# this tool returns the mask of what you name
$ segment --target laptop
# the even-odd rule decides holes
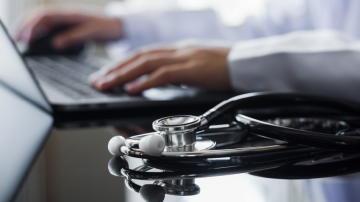
[[[9,36],[3,24],[0,22],[0,43],[2,48],[0,55],[0,80],[4,83],[20,93],[24,93],[29,97],[33,97],[32,101],[40,105],[39,100],[35,100],[37,96],[32,95],[33,92],[27,90],[30,86],[19,85],[20,81],[27,80],[33,80],[35,81],[31,88],[39,87],[49,104],[47,109],[57,113],[60,112],[73,112],[98,110],[121,109],[125,109],[143,107],[181,106],[200,104],[210,104],[214,105],[234,95],[227,93],[212,92],[201,90],[197,88],[184,88],[176,86],[170,86],[154,88],[144,91],[141,95],[135,96],[131,96],[121,91],[102,93],[94,89],[88,81],[88,76],[97,71],[107,62],[92,55],[67,56],[63,55],[46,55],[22,57]]]
[[[27,100],[24,96],[20,95],[9,88],[0,83],[0,161],[0,202],[4,202],[13,201],[19,191],[20,187],[31,167],[44,145],[53,124],[53,117],[48,113]],[[40,92],[32,91],[33,95],[31,99],[35,99],[40,104],[44,104],[41,108],[48,108],[46,101]],[[30,86],[27,90],[31,90]],[[31,83],[26,83],[31,86]]]

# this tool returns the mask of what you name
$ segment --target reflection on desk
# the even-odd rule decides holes
[[[126,122],[115,124],[116,128],[95,126],[88,128],[64,129],[54,129],[42,153],[39,157],[24,185],[23,190],[19,195],[20,199],[28,198],[28,201],[46,202],[99,201],[112,201],[123,202],[144,201],[140,194],[128,189],[124,177],[115,177],[109,173],[108,164],[112,156],[108,151],[106,146],[110,138],[118,134],[130,136],[153,131],[148,125],[155,119],[151,116],[148,121],[143,117],[137,119],[134,117]],[[254,172],[250,164],[244,167],[234,161],[232,165],[238,165],[238,169],[233,169],[234,173],[228,174],[219,172],[219,176],[213,177],[195,178],[193,183],[199,187],[199,194],[188,196],[177,196],[166,194],[164,202],[190,202],[197,201],[215,202],[219,201],[236,202],[240,201],[263,202],[337,202],[356,202],[360,196],[356,188],[360,186],[360,178],[357,173],[350,175],[307,180],[310,169],[303,173],[302,180],[289,180],[268,178],[271,173],[282,175],[299,175],[303,165],[306,161],[288,162],[284,161],[281,167],[271,169],[270,166],[265,170]],[[319,159],[318,164],[310,163],[313,169],[323,167],[326,172],[319,172],[317,177],[334,176],[341,173],[345,174],[356,170],[356,166],[342,167],[341,161],[335,160],[341,158],[341,154],[334,154],[334,160],[340,164],[330,164],[326,157]],[[125,157],[131,170],[144,164],[143,160]],[[131,179],[132,182],[140,186],[151,184],[155,181],[165,181],[160,179],[148,180]],[[274,142],[258,142],[254,142],[241,145],[240,143],[236,146],[251,146],[272,144]],[[154,166],[168,166],[151,162]],[[292,166],[294,168],[292,172],[285,169]],[[265,163],[256,165],[262,166],[271,165]],[[346,155],[344,160],[352,161]],[[262,178],[254,175],[263,174]],[[162,169],[148,170],[154,172]],[[334,173],[332,167],[337,168]],[[172,169],[166,167],[165,171]],[[121,174],[118,168],[117,174]],[[250,172],[250,174],[240,172]],[[226,148],[230,148],[229,144]]]
[[[358,163],[360,159],[360,154],[322,150],[311,152],[303,149],[295,155],[292,153],[286,157],[277,154],[271,155],[267,155],[267,158],[260,161],[258,157],[247,156],[246,158],[239,157],[178,161],[144,160],[134,166],[136,167],[130,170],[128,161],[123,156],[116,156],[111,159],[108,164],[109,171],[113,176],[124,177],[126,186],[132,191],[140,194],[144,201],[164,201],[166,195],[179,196],[192,196],[200,194],[201,187],[195,182],[201,178],[209,178],[206,180],[216,177],[212,183],[214,187],[222,186],[222,184],[218,184],[219,177],[243,173],[249,173],[252,175],[269,178],[284,179],[306,179],[330,177],[356,173],[360,171],[360,166]],[[135,180],[140,180],[147,181],[142,185],[137,184]],[[224,190],[223,196],[227,196],[227,191]],[[150,184],[148,181],[155,181]],[[234,182],[225,182],[229,184]],[[262,199],[257,200],[262,202]]]

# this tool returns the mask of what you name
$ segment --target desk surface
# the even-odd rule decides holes
[[[55,202],[88,201],[115,201],[119,202],[144,201],[139,194],[132,191],[125,186],[124,178],[111,175],[108,169],[108,163],[112,156],[107,149],[107,145],[110,138],[115,135],[129,136],[149,131],[152,120],[144,120],[139,123],[128,123],[115,127],[98,127],[71,129],[53,129],[50,137],[32,169],[16,201],[50,201]],[[235,174],[223,176],[196,179],[195,183],[200,187],[200,193],[193,196],[176,196],[166,195],[165,200],[170,202],[181,201],[252,201],[256,202],[269,201],[283,202],[338,201],[359,201],[359,194],[356,190],[360,184],[360,175],[354,174],[346,176],[306,180],[287,180],[263,178],[247,174]],[[131,169],[141,165],[141,160],[126,157]],[[138,185],[150,184],[154,181],[146,181],[134,180]]]
[[[169,111],[162,113],[152,113],[152,118],[140,118],[136,116],[117,118],[113,116],[107,119],[105,125],[113,126],[102,126],[105,120],[101,118],[91,121],[79,121],[61,117],[57,119],[55,124],[59,128],[53,129],[47,142],[32,168],[16,199],[17,202],[27,201],[46,202],[80,202],[84,201],[88,202],[97,201],[135,202],[145,201],[140,195],[127,188],[124,178],[113,176],[108,169],[108,163],[112,157],[107,148],[107,144],[111,137],[118,135],[126,136],[140,134],[151,130],[151,124],[154,119],[178,113],[199,115],[210,106],[200,106],[192,111]],[[165,202],[182,202],[201,201],[212,202],[219,201],[284,202],[355,202],[359,201],[360,193],[357,189],[360,185],[360,175],[355,173],[350,175],[315,179],[291,180],[274,179],[259,177],[248,174],[237,174],[195,179],[195,183],[200,189],[200,193],[192,196],[179,196],[165,195]],[[142,164],[142,160],[126,157],[131,169]],[[133,180],[138,185],[150,184],[154,181],[147,181]],[[341,172],[352,167],[344,167]],[[101,52],[96,55],[102,55],[105,53]]]

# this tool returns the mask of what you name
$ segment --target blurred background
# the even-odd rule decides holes
[[[0,0],[0,17],[7,27],[12,29],[24,14],[33,8],[38,6],[57,5],[77,4],[80,6],[86,6],[92,9],[96,9],[100,11],[106,10],[108,12],[112,12],[123,13],[123,14],[164,10],[176,10],[180,9],[185,10],[203,10],[210,9],[214,11],[223,23],[229,26],[235,26],[241,24],[244,20],[244,19],[250,15],[259,15],[264,9],[264,4],[266,0],[195,0],[135,0],[124,0],[120,1],[108,0]]]

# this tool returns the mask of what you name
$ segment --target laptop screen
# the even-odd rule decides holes
[[[4,26],[0,20],[0,83],[4,84],[24,97],[47,111],[52,112],[51,106],[48,103],[45,97],[41,91],[33,76],[31,74],[29,70],[26,66],[16,47],[9,36]]]
[[[0,202],[11,201],[15,196],[17,191],[36,156],[39,153],[45,142],[52,125],[53,120],[52,116],[21,97],[17,94],[0,84],[0,167]]]

